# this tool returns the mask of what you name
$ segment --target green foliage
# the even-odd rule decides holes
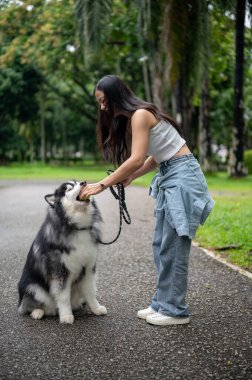
[[[204,57],[206,54],[206,42],[208,38],[208,32],[206,25],[208,15],[207,2],[198,0],[194,0],[185,2],[181,0],[173,0],[170,5],[169,36],[170,43],[168,48],[170,55],[170,81],[173,88],[176,85],[183,74],[185,81],[185,86],[187,93],[192,93],[199,89],[198,87],[200,83],[202,72],[202,65],[205,64]]]
[[[244,160],[245,166],[247,169],[249,174],[252,174],[252,150],[248,150],[244,152]]]
[[[37,95],[41,81],[41,77],[37,71],[30,65],[23,65],[16,59],[11,68],[3,68],[0,72],[0,96],[1,100],[0,105],[0,139],[1,143],[0,150],[0,157],[2,161],[9,159],[16,159],[14,160],[25,158],[25,152],[28,150],[27,145],[31,144],[32,140],[36,135],[36,131],[34,128],[34,124],[38,111],[38,106]]]
[[[207,2],[202,0],[178,1],[170,1],[168,8],[165,0],[159,1],[140,0],[136,1],[106,0],[60,0],[31,0],[28,2],[2,1],[0,16],[0,94],[1,98],[0,117],[1,158],[39,158],[40,146],[40,128],[41,118],[45,118],[46,130],[46,149],[49,156],[59,158],[64,150],[69,158],[76,152],[97,154],[97,147],[95,139],[95,128],[97,108],[93,94],[93,89],[96,82],[102,75],[112,73],[117,74],[125,80],[139,97],[145,98],[147,81],[152,92],[159,96],[165,109],[171,109],[172,100],[171,96],[172,90],[168,80],[169,67],[172,86],[176,84],[182,70],[187,89],[186,102],[192,103],[193,98],[196,111],[193,116],[196,141],[198,130],[197,110],[201,100],[199,89],[203,71],[210,67],[210,123],[213,142],[230,147],[232,139],[233,111],[234,27],[234,21],[225,10],[233,11],[234,1],[214,0]],[[251,88],[252,80],[251,57],[252,42],[251,31],[246,30],[244,98],[246,124],[245,137],[247,150],[252,146],[252,101]],[[42,85],[45,93],[42,103],[41,91]],[[141,60],[144,56],[147,60],[146,67]],[[20,152],[18,153],[18,139],[20,139]],[[188,114],[195,111],[190,107]],[[209,44],[210,55],[206,52]]]
[[[1,99],[0,106],[0,115],[1,119],[5,115],[14,115],[22,122],[32,119],[38,110],[38,106],[35,95],[38,92],[41,81],[41,77],[37,71],[33,67],[26,65],[24,66],[16,61],[11,68],[3,68],[0,72],[0,95]]]
[[[233,78],[234,56],[234,51],[233,46],[234,42],[233,21],[226,17],[220,9],[213,9],[211,12],[211,35],[210,78],[210,86],[211,106],[210,119],[212,134],[212,138],[218,145],[224,142],[224,146],[231,147],[233,117]]]
[[[64,151],[68,157],[78,151],[83,155],[87,152],[97,155],[97,148],[95,132],[97,105],[93,96],[93,89],[96,82],[102,75],[110,73],[117,73],[130,84],[139,84],[134,90],[142,94],[141,66],[135,30],[137,15],[136,7],[132,4],[126,4],[120,1],[79,1],[76,5],[76,10],[81,4],[88,7],[90,19],[88,24],[81,27],[89,29],[88,39],[91,46],[80,46],[76,30],[80,30],[79,17],[75,18],[74,0],[70,0],[45,2],[40,0],[31,0],[28,7],[26,3],[9,2],[0,14],[0,21],[1,33],[0,67],[3,72],[7,72],[11,66],[14,70],[8,79],[8,94],[5,90],[5,103],[2,108],[8,115],[11,122],[17,120],[23,124],[8,134],[10,142],[21,129],[22,139],[27,145],[27,152],[31,152],[30,157],[39,158],[40,146],[40,129],[41,117],[45,119],[46,131],[46,147],[49,157],[62,155]],[[36,97],[29,88],[33,86],[33,80],[31,76],[26,76],[24,93],[29,94],[30,98],[13,95],[23,78],[19,71],[13,68],[18,61],[24,72],[28,69],[37,73],[40,79],[36,81],[39,93]],[[1,151],[8,152],[9,146],[6,139],[1,141]],[[0,128],[5,136],[10,124],[5,122]],[[6,107],[8,101],[15,100],[16,107]],[[39,91],[43,85],[43,102]],[[83,57],[88,56],[88,65],[84,62]],[[20,111],[20,118],[17,118],[16,109]],[[11,157],[5,153],[6,159]],[[24,104],[31,105],[25,108]]]
[[[101,49],[102,45],[104,42],[104,30],[106,30],[106,26],[109,21],[109,17],[111,13],[112,9],[112,0],[77,0],[75,4],[75,10],[76,16],[78,23],[78,34],[81,47],[83,51],[84,61],[86,65],[89,63],[89,56]]]

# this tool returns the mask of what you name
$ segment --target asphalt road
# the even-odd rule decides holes
[[[36,233],[45,216],[46,206],[43,196],[53,191],[59,183],[12,182],[0,181],[0,317],[0,379],[129,379],[181,379],[185,380],[198,379],[252,379],[252,281],[207,256],[199,249],[194,248],[191,255],[188,297],[191,314],[191,321],[190,325],[164,327],[152,326],[136,317],[137,311],[148,305],[155,287],[155,274],[151,254],[151,246],[153,223],[153,201],[144,189],[135,187],[125,189],[128,208],[132,218],[132,226],[124,225],[120,240],[111,246],[101,246],[98,263],[98,300],[108,308],[108,315],[97,317],[85,309],[75,314],[75,321],[73,325],[60,325],[58,318],[46,318],[40,321],[35,321],[28,317],[20,317],[17,312],[17,285],[27,253]],[[118,226],[117,204],[108,190],[96,197],[104,219],[103,230],[103,237],[106,241],[115,236]]]

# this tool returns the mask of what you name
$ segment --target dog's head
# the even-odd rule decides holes
[[[84,182],[78,182],[74,180],[63,183],[53,194],[49,194],[44,197],[46,201],[55,212],[62,218],[67,219],[70,223],[75,225],[80,228],[81,227],[85,227],[87,223],[91,224],[90,223],[92,216],[97,208],[94,199],[91,197],[85,200],[80,200],[79,196],[81,189],[88,183]]]
[[[57,188],[53,194],[49,194],[45,196],[45,199],[48,204],[54,209],[59,202],[64,202],[65,205],[69,204],[69,206],[77,208],[81,206],[86,205],[86,206],[90,203],[90,199],[82,200],[80,200],[79,195],[80,192],[83,187],[86,186],[86,182],[78,182],[74,180],[63,183],[58,189]]]

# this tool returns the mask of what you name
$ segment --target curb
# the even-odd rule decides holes
[[[252,273],[245,270],[235,265],[228,262],[219,255],[215,254],[211,251],[200,246],[195,242],[192,242],[192,245],[197,248],[200,248],[205,254],[223,264],[235,271],[236,271],[252,280]]]

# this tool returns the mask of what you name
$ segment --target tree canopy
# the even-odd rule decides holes
[[[143,0],[133,1],[111,0],[32,0],[22,1],[1,0],[0,25],[0,98],[0,156],[1,160],[24,160],[78,157],[97,156],[95,130],[97,107],[93,94],[94,83],[104,74],[113,73],[124,79],[138,96],[155,103],[182,123],[190,146],[195,154],[200,154],[199,135],[204,127],[201,115],[208,115],[208,133],[211,138],[205,142],[216,149],[221,146],[231,149],[233,119],[235,48],[235,1],[211,0],[207,1],[193,0],[189,1],[173,0],[151,1]],[[251,105],[251,89],[252,83],[251,56],[252,40],[250,27],[245,27],[244,101],[245,137],[244,149],[250,149],[252,144]],[[249,12],[250,1],[246,5]]]

